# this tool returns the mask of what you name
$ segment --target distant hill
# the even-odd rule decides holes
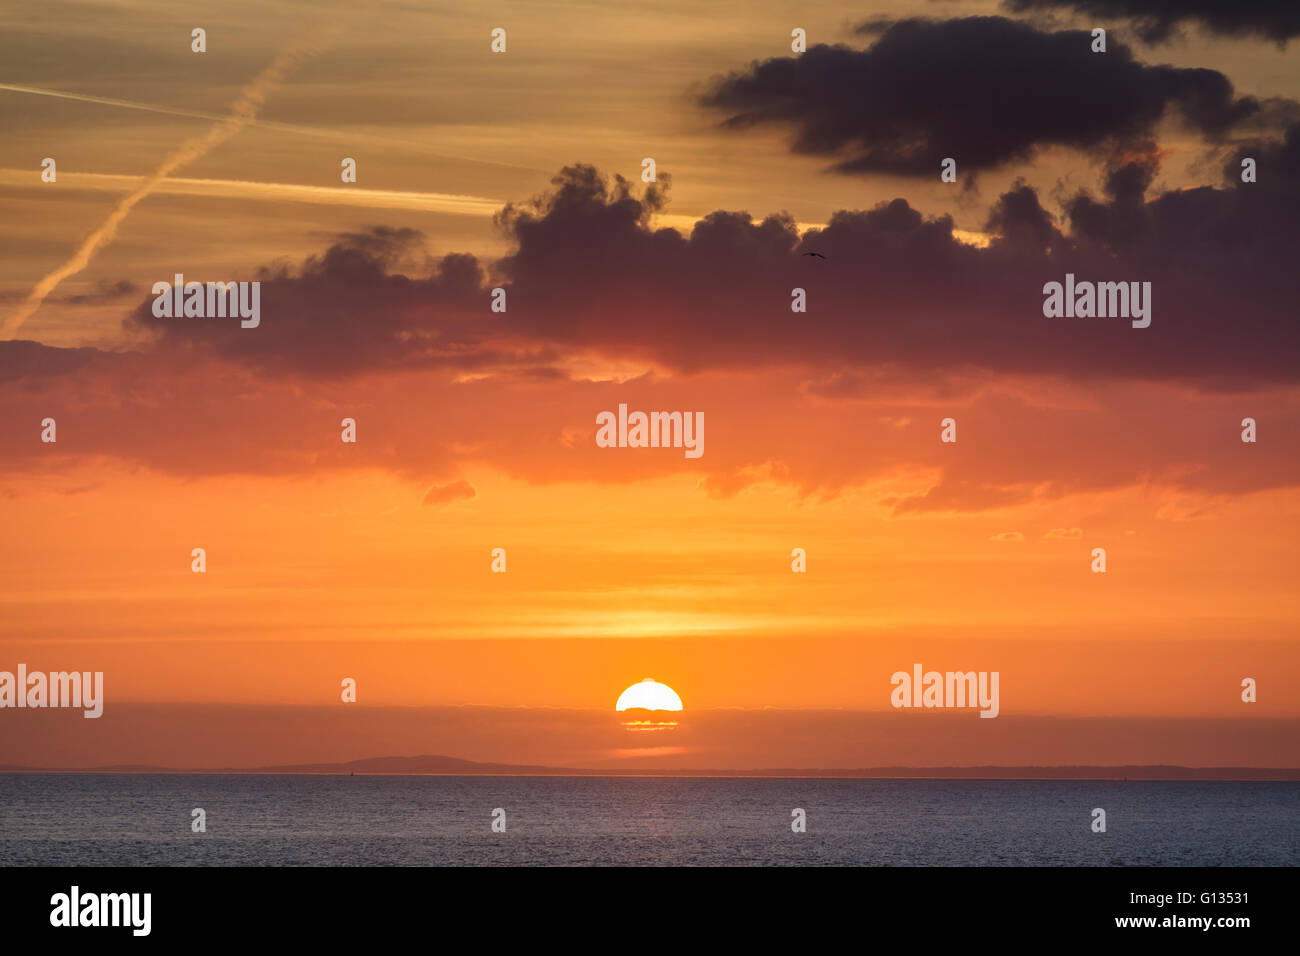
[[[396,756],[367,758],[341,763],[287,765],[256,768],[253,772],[274,773],[347,773],[420,774],[503,774],[509,773],[526,774],[568,772],[558,768],[534,765],[515,765],[479,762],[439,755],[422,755],[409,757]]]
[[[27,773],[83,772],[90,773],[213,773],[350,775],[354,774],[481,775],[740,777],[910,779],[1087,780],[1161,780],[1300,781],[1300,768],[1190,767],[1172,766],[1071,766],[891,767],[848,769],[769,768],[752,770],[712,769],[596,769],[486,763],[439,755],[373,757],[346,762],[268,766],[248,768],[180,768],[143,765],[125,765],[84,768],[43,768],[0,764],[0,772]]]

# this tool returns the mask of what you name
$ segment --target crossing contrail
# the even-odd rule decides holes
[[[254,118],[246,124],[255,128],[354,143],[370,143],[387,147],[407,147],[432,157],[550,174],[555,170],[431,150],[424,144],[417,141],[391,136],[381,136],[334,128],[325,128]],[[225,118],[222,114],[179,107],[167,106],[120,98],[102,96],[8,83],[0,83],[0,91],[29,94],[195,119],[220,121]]]
[[[36,312],[45,299],[62,281],[86,268],[98,250],[113,239],[118,228],[137,204],[151,193],[158,184],[174,171],[198,159],[236,134],[255,119],[268,91],[305,61],[318,53],[325,37],[318,27],[293,40],[277,54],[270,64],[245,85],[225,116],[220,118],[205,134],[188,139],[166,156],[158,167],[117,203],[102,222],[87,235],[69,260],[39,281],[22,305],[6,320],[0,332],[0,338],[12,338],[25,321]]]
[[[143,103],[136,101],[85,94],[16,84],[0,83],[0,90],[65,99],[80,102],[99,104],[193,118],[216,120],[224,119],[223,115],[202,111]],[[267,125],[264,120],[259,125]]]

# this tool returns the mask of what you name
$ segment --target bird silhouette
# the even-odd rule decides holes
[[[815,252],[808,252],[801,254],[804,256],[808,256],[820,258],[827,259],[827,257],[819,253]]]

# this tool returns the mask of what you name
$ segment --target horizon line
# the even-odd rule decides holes
[[[1128,765],[1046,765],[890,766],[847,768],[676,768],[648,767],[600,768],[504,764],[429,754],[406,757],[395,756],[364,758],[351,761],[272,765],[256,767],[188,768],[134,764],[103,765],[94,767],[41,767],[0,763],[0,773],[21,774],[96,773],[100,774],[337,776],[513,776],[822,779],[1032,780],[1037,781],[1300,782],[1300,767],[1260,767],[1238,766],[1192,767],[1166,764]]]

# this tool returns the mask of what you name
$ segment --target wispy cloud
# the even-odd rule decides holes
[[[118,229],[136,205],[150,194],[158,184],[176,170],[202,157],[215,147],[236,135],[255,118],[271,88],[289,75],[304,61],[314,55],[325,38],[327,29],[318,25],[290,41],[266,68],[245,85],[227,113],[203,135],[188,139],[166,156],[158,167],[117,203],[105,218],[84,238],[70,259],[38,282],[24,303],[6,321],[0,331],[0,336],[11,338],[63,280],[85,269],[100,248],[113,240]]]

